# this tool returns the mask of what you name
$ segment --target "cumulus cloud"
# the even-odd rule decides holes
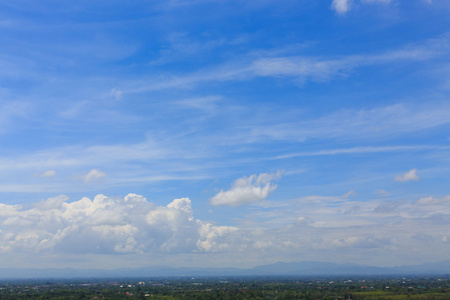
[[[88,182],[94,181],[103,177],[107,174],[96,169],[93,169],[84,176],[83,177],[83,181],[87,183]]]
[[[134,260],[144,257],[168,257],[168,260],[192,258],[195,263],[216,264],[218,258],[237,264],[251,260],[255,262],[265,261],[268,255],[278,260],[297,260],[300,252],[305,259],[316,260],[323,256],[341,257],[361,263],[377,264],[411,262],[415,259],[433,256],[448,260],[449,247],[448,238],[444,233],[449,231],[450,219],[449,196],[439,198],[429,197],[411,201],[401,201],[392,206],[387,202],[382,203],[378,200],[350,201],[300,201],[296,199],[282,202],[270,209],[255,207],[239,221],[238,227],[221,226],[195,218],[190,198],[180,198],[161,206],[153,204],[140,195],[130,194],[124,197],[111,197],[99,194],[92,200],[86,197],[72,203],[63,195],[40,201],[31,206],[0,204],[0,254],[4,257],[11,257],[21,253],[29,258],[45,255],[79,258],[90,257],[100,258],[107,254],[114,260],[122,260],[122,265],[128,265],[129,259]],[[264,179],[255,175],[251,182],[267,182],[277,174],[266,174],[268,178]],[[412,248],[416,249],[409,262],[404,256]],[[386,217],[393,218],[396,222],[386,222]],[[341,195],[327,198],[342,199]]]
[[[260,201],[264,199],[273,191],[277,188],[277,185],[273,184],[272,181],[280,177],[280,172],[274,174],[262,173],[258,176],[256,175],[252,175],[248,177],[243,177],[236,180],[232,185],[231,189],[226,191],[221,190],[220,192],[210,199],[210,203],[216,206],[223,205],[238,206],[247,203]]]
[[[396,176],[395,179],[395,181],[399,181],[402,182],[415,180],[415,181],[419,180],[419,177],[416,175],[417,169],[412,169],[410,170],[404,174]]]
[[[146,200],[142,195],[130,194],[122,198],[116,198],[98,195],[92,200],[85,198],[69,203],[67,197],[63,195],[38,202],[30,209],[25,209],[19,205],[0,204],[0,238],[1,252],[15,251],[26,252],[66,253],[79,254],[95,253],[99,254],[132,253],[214,252],[226,248],[227,244],[223,242],[223,237],[235,231],[235,227],[217,226],[194,218],[190,199],[186,198],[176,199],[166,206],[157,206]]]
[[[61,207],[63,203],[69,199],[68,197],[64,195],[59,195],[61,196],[53,197],[49,198],[45,200],[41,200],[41,201],[35,204],[35,207],[40,210],[47,211],[45,210],[57,209]]]

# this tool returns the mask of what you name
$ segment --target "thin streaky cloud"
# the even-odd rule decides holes
[[[337,111],[331,114],[314,119],[306,120],[284,121],[277,124],[260,125],[247,128],[253,140],[261,139],[290,140],[305,141],[311,138],[351,139],[356,140],[363,140],[378,137],[384,137],[395,136],[444,125],[450,123],[448,116],[450,109],[449,105],[425,106],[413,106],[402,104],[397,104],[369,109],[353,110],[350,109]]]
[[[450,149],[450,147],[436,146],[427,146],[424,145],[420,146],[392,146],[370,147],[358,147],[338,149],[325,150],[306,152],[295,153],[278,156],[272,159],[287,159],[295,157],[312,156],[340,155],[351,154],[376,153],[384,152],[407,151],[434,150],[438,149],[442,150],[446,149]]]
[[[211,81],[219,81],[248,80],[259,77],[290,77],[307,80],[327,81],[344,74],[354,69],[367,66],[409,61],[416,62],[427,60],[440,55],[444,55],[450,46],[450,34],[445,34],[439,38],[431,39],[421,44],[409,45],[399,49],[386,51],[376,54],[356,54],[329,58],[309,56],[265,57],[256,58],[246,55],[229,62],[225,62],[218,66],[208,68],[182,76],[169,76],[163,80],[153,79],[129,81],[128,84],[124,83],[123,93],[139,93],[176,88],[186,89]]]
[[[56,175],[56,171],[54,170],[47,170],[40,174],[38,174],[38,176],[43,177],[54,177]]]
[[[346,200],[351,197],[356,195],[356,192],[353,190],[350,191],[342,195],[342,197],[345,201]]]
[[[0,184],[0,192],[9,193],[43,193],[41,192],[50,193],[57,193],[61,192],[62,185],[58,184],[54,183],[55,184],[45,184],[39,183],[41,184]],[[70,187],[67,187],[67,190],[71,192]]]

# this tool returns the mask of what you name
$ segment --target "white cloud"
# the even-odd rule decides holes
[[[342,14],[346,13],[350,8],[351,4],[350,1],[352,0],[333,0],[331,7],[332,5],[332,7],[337,13]]]
[[[46,171],[42,172],[44,173],[39,174],[40,177],[54,177],[56,175],[56,171],[54,170],[48,170]]]
[[[374,193],[380,196],[385,197],[386,197],[390,195],[390,192],[387,191],[382,189],[377,189],[379,190],[374,191]]]
[[[96,169],[92,169],[91,171],[86,174],[83,178],[84,182],[89,182],[94,181],[101,178],[106,176],[106,173],[100,171]]]
[[[221,80],[241,79],[251,77],[295,77],[302,81],[309,79],[316,81],[325,81],[330,80],[335,77],[342,77],[351,71],[357,68],[396,62],[407,61],[422,61],[441,54],[445,50],[449,48],[448,37],[445,35],[438,39],[431,39],[422,44],[414,45],[409,45],[403,48],[383,52],[376,54],[356,54],[339,57],[331,57],[297,56],[273,57],[264,57],[256,59],[247,66],[233,71],[229,68],[228,71],[223,73]]]
[[[383,137],[402,134],[435,127],[450,123],[448,116],[450,111],[450,107],[441,105],[425,107],[418,106],[412,107],[401,104],[387,106],[370,109],[352,110],[342,110],[319,118],[308,120],[294,120],[276,124],[258,125],[248,129],[253,140],[268,138],[278,140],[292,140],[303,141],[309,138],[327,138],[366,139],[370,137]],[[333,154],[382,152],[398,150],[407,150],[409,146],[403,147],[358,147],[346,149],[341,149],[325,150],[321,152],[305,152],[298,154],[294,154],[291,156],[324,155],[331,155]],[[412,146],[408,149],[419,149],[421,146]],[[342,122],[342,120],[351,120],[351,122]]]
[[[238,221],[239,226],[220,226],[194,218],[191,202],[188,198],[175,199],[166,206],[157,206],[139,195],[130,194],[122,198],[98,195],[93,200],[86,198],[69,203],[64,195],[41,201],[27,209],[19,205],[0,204],[0,251],[2,257],[17,256],[20,252],[30,258],[44,255],[57,255],[81,259],[88,257],[95,259],[105,258],[104,254],[124,254],[110,258],[122,262],[122,266],[129,265],[131,259],[136,263],[140,258],[166,257],[166,263],[181,259],[213,265],[219,260],[231,260],[237,265],[251,261],[256,264],[263,264],[269,256],[280,261],[297,260],[300,252],[304,259],[317,260],[325,256],[336,262],[335,257],[360,263],[370,264],[411,263],[418,258],[423,259],[432,255],[439,259],[449,259],[449,243],[445,241],[442,232],[448,232],[450,211],[448,207],[449,195],[442,198],[423,198],[417,201],[394,202],[394,209],[374,210],[393,201],[382,202],[378,200],[342,201],[342,197],[307,196],[299,200],[284,201],[269,209],[256,206]],[[259,182],[268,182],[268,178],[259,178]],[[386,222],[386,218],[394,218],[396,222]],[[415,249],[414,253],[407,251],[411,246]],[[255,176],[253,183],[257,181],[259,176]]]
[[[353,190],[350,191],[342,195],[342,198],[345,200],[351,197],[352,196],[356,195],[356,192]]]
[[[247,247],[252,249],[252,257],[263,253],[257,249],[263,241],[267,247],[263,250],[265,254],[275,255],[278,259],[285,260],[290,256],[293,260],[301,252],[304,259],[315,260],[325,256],[344,256],[346,260],[355,257],[353,261],[373,265],[378,263],[385,265],[392,263],[400,264],[404,263],[413,264],[416,258],[426,262],[426,257],[432,255],[439,260],[449,259],[449,245],[442,245],[442,232],[450,231],[449,222],[450,210],[448,206],[449,196],[435,199],[431,197],[417,201],[387,199],[382,202],[378,199],[359,201],[332,201],[341,197],[306,196],[305,198],[323,198],[323,201],[306,201],[302,198],[281,203],[269,211],[264,209],[254,210],[240,220],[243,228],[252,229],[248,239],[252,241]],[[429,241],[425,243],[416,237],[426,237]],[[386,222],[387,218],[397,220],[394,222]],[[414,246],[414,252],[409,251]],[[410,257],[405,257],[405,252]]]
[[[293,76],[303,80],[307,78],[310,78],[317,81],[321,81],[328,80],[332,77],[338,75],[344,71],[350,69],[352,62],[338,59],[323,60],[309,57],[276,57],[274,58],[263,58],[253,61],[249,69],[253,76],[272,77]]]
[[[306,80],[323,81],[330,80],[336,77],[345,77],[349,71],[363,67],[409,61],[423,61],[447,53],[450,46],[448,34],[435,39],[431,39],[419,44],[408,45],[398,49],[371,54],[355,54],[343,56],[331,56],[327,57],[315,56],[281,56],[275,51],[271,53],[262,52],[260,55],[248,54],[214,67],[205,69],[179,77],[174,76],[162,79],[156,78],[145,78],[134,82],[123,89],[127,93],[135,93],[176,88],[191,88],[198,84],[213,81],[245,80],[260,77],[292,77],[301,82]]]
[[[60,195],[60,196],[49,198],[46,200],[42,200],[39,202],[35,204],[35,206],[37,209],[45,211],[46,210],[56,209],[60,208],[63,204],[65,202],[69,199],[68,197],[64,195]]]
[[[437,204],[446,203],[450,203],[450,195],[448,195],[441,198],[436,198],[432,196],[421,198],[416,202],[419,204],[425,204],[423,205],[432,204]]]
[[[122,94],[123,94],[121,90],[114,88],[112,90],[111,88],[110,95],[113,96],[116,100],[120,100],[122,98]]]
[[[307,203],[327,203],[340,202],[342,201],[342,197],[333,197],[327,196],[309,195],[311,196],[307,196],[296,199],[295,201]]]
[[[396,176],[395,179],[395,181],[400,181],[402,182],[415,180],[415,181],[419,180],[419,177],[416,175],[417,169],[412,169],[410,170],[404,174]]]
[[[55,193],[68,193],[74,191],[80,192],[92,187],[88,184],[75,184],[65,179],[77,173],[79,181],[96,179],[95,171],[87,178],[87,172],[95,165],[98,172],[106,173],[108,180],[98,180],[103,186],[126,185],[151,181],[203,179],[212,176],[209,167],[214,159],[226,157],[229,153],[218,148],[210,138],[212,133],[225,146],[244,145],[250,149],[257,147],[259,142],[267,143],[273,141],[303,141],[311,139],[324,140],[330,139],[349,140],[367,140],[375,138],[390,138],[420,130],[429,129],[447,124],[449,120],[450,107],[442,105],[412,106],[404,104],[396,104],[387,106],[356,110],[352,109],[342,110],[312,118],[305,114],[305,118],[293,118],[286,112],[281,115],[282,121],[277,120],[276,124],[266,115],[262,114],[260,123],[244,119],[234,127],[218,132],[205,132],[206,135],[185,135],[167,142],[161,138],[155,139],[149,137],[140,143],[99,145],[87,147],[79,146],[52,148],[24,155],[3,156],[0,160],[0,171],[11,175],[0,184],[0,190],[21,192],[48,191]],[[286,159],[294,157],[309,156],[350,155],[360,153],[379,153],[396,151],[415,152],[426,150],[430,152],[449,149],[448,146],[418,145],[409,146],[390,146],[356,147],[292,153],[276,156],[275,159]],[[56,170],[59,180],[48,180],[45,185],[26,180],[28,174],[42,174],[42,170]],[[206,163],[198,164],[196,159],[200,157]],[[233,164],[237,161],[228,159],[227,164]],[[341,120],[352,120],[345,123]],[[22,184],[16,184],[18,179]],[[249,111],[243,109],[244,114]]]
[[[295,157],[312,156],[342,155],[349,154],[374,153],[376,153],[402,151],[426,150],[429,149],[431,150],[436,149],[448,149],[444,146],[442,147],[432,146],[381,146],[377,147],[359,147],[336,149],[321,150],[310,152],[303,152],[287,154],[278,156],[273,159],[286,159]]]
[[[236,180],[232,185],[231,189],[227,191],[220,190],[220,192],[210,199],[210,203],[216,206],[223,205],[238,206],[247,203],[260,201],[264,199],[273,191],[277,188],[277,185],[272,184],[272,181],[281,177],[279,172],[275,174],[262,173],[258,176],[256,175],[252,175],[248,177],[243,177]]]
[[[188,108],[200,110],[207,112],[213,112],[217,109],[217,104],[221,98],[220,96],[208,96],[210,97],[205,97],[191,98],[182,100],[175,102],[175,104]]]
[[[339,14],[344,14],[349,11],[352,7],[352,0],[333,0],[332,4],[331,5],[332,9],[336,11]],[[379,3],[388,4],[393,1],[391,0],[361,0],[362,3]],[[430,0],[425,0],[428,1],[432,1]]]
[[[383,3],[387,4],[393,1],[391,0],[362,0],[362,2],[369,3]]]
[[[89,253],[108,254],[121,253],[184,252],[200,251],[205,252],[224,250],[226,246],[223,242],[222,237],[237,230],[233,227],[217,226],[194,218],[190,199],[186,198],[176,199],[166,206],[155,206],[140,195],[130,194],[123,198],[113,198],[98,194],[92,201],[86,197],[71,203],[67,202],[68,198],[63,195],[38,202],[30,209],[25,209],[21,206],[15,205],[0,204],[0,241],[3,251],[39,252],[84,254]]]

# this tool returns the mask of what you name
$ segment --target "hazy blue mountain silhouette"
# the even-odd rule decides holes
[[[228,268],[178,268],[159,266],[161,267],[124,268],[111,270],[95,269],[75,269],[71,268],[55,269],[21,268],[0,268],[0,278],[75,278],[86,277],[95,278],[140,277],[157,277],[180,276],[192,276],[196,277],[203,276],[320,276],[367,275],[433,275],[450,274],[450,260],[433,263],[428,263],[417,265],[413,265],[386,267],[380,267],[352,264],[339,264],[324,262],[292,262],[288,263],[280,262],[255,267],[250,269]]]

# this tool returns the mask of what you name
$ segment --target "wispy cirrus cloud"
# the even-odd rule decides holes
[[[394,136],[444,125],[450,123],[450,121],[447,116],[450,112],[450,107],[445,104],[427,107],[423,106],[411,106],[403,104],[397,104],[370,109],[350,110],[340,110],[325,116],[314,119],[287,121],[276,124],[260,124],[256,126],[249,126],[248,130],[249,134],[255,139],[291,140],[304,141],[310,138],[317,138],[334,139],[338,138],[355,139],[363,139],[383,136],[384,137]],[[356,148],[342,151],[354,152],[375,151],[382,151],[382,148],[374,149],[366,148]],[[327,155],[326,151],[315,155]],[[384,148],[386,151],[395,149]]]
[[[10,101],[5,103],[0,104],[0,134],[7,132],[12,128],[15,128],[14,124],[17,119],[25,118],[29,114],[32,109],[32,105],[24,101]]]
[[[164,90],[174,88],[190,88],[206,82],[216,81],[220,82],[249,80],[260,77],[285,77],[294,79],[302,82],[310,80],[321,82],[331,80],[337,77],[345,77],[354,69],[371,66],[405,62],[416,62],[425,61],[438,56],[446,54],[450,48],[450,38],[448,34],[429,40],[423,43],[413,44],[396,49],[364,54],[352,54],[341,56],[320,56],[302,55],[280,56],[274,50],[275,55],[269,55],[265,52],[258,54],[251,53],[239,56],[233,60],[202,69],[179,76],[165,76],[164,81],[157,78],[140,79],[124,82],[122,90],[124,94],[129,93],[140,93],[148,91]]]
[[[399,136],[448,124],[450,109],[444,105],[427,105],[426,107],[398,104],[373,109],[343,110],[314,118],[292,119],[288,116],[275,123],[268,118],[263,118],[255,122],[250,118],[241,118],[230,127],[219,131],[205,132],[200,124],[195,130],[204,135],[192,134],[188,129],[184,135],[179,131],[174,135],[154,138],[148,137],[142,142],[123,144],[102,144],[87,146],[75,145],[68,147],[50,148],[26,154],[5,156],[0,160],[0,169],[23,179],[23,174],[38,174],[45,170],[52,170],[59,173],[58,180],[54,182],[53,190],[61,185],[60,193],[68,189],[65,185],[70,183],[63,178],[71,178],[88,170],[97,168],[109,174],[107,179],[98,183],[105,184],[126,185],[135,182],[170,180],[184,180],[190,178],[211,178],[208,169],[212,167],[216,168],[224,164],[220,160],[229,153],[223,147],[230,149],[244,145],[251,151],[263,143],[280,142],[304,142],[310,139],[364,141],[379,137],[383,139]],[[265,160],[285,160],[297,157],[367,154],[374,153],[436,151],[448,149],[448,146],[420,145],[394,146],[358,146],[347,148],[328,149],[288,153],[281,153]],[[213,113],[215,117],[226,118],[228,110],[220,105],[224,102],[215,96],[211,97],[185,99],[177,105],[181,110],[192,109],[208,115]],[[24,190],[20,186],[26,183],[22,180],[20,185],[3,181],[4,189],[10,190],[17,186],[17,191]],[[227,167],[238,165],[239,161],[228,160]],[[244,116],[251,115],[242,107],[239,112]],[[30,189],[35,191],[36,185],[30,181]],[[199,159],[203,159],[202,165],[195,162]],[[221,148],[216,144],[219,140]],[[114,171],[109,167],[114,165]],[[149,164],[153,168],[146,168]],[[140,167],[135,167],[138,162]]]
[[[44,171],[43,173],[38,174],[38,176],[43,177],[54,177],[56,175],[56,171],[54,170],[46,170],[48,171]]]
[[[399,151],[417,151],[421,150],[444,149],[450,149],[446,147],[436,146],[423,145],[421,146],[387,146],[365,147],[358,147],[337,149],[319,150],[320,151],[304,152],[294,153],[282,155],[276,157],[273,159],[287,159],[295,157],[312,156],[317,156],[338,155],[372,153],[392,152]]]

